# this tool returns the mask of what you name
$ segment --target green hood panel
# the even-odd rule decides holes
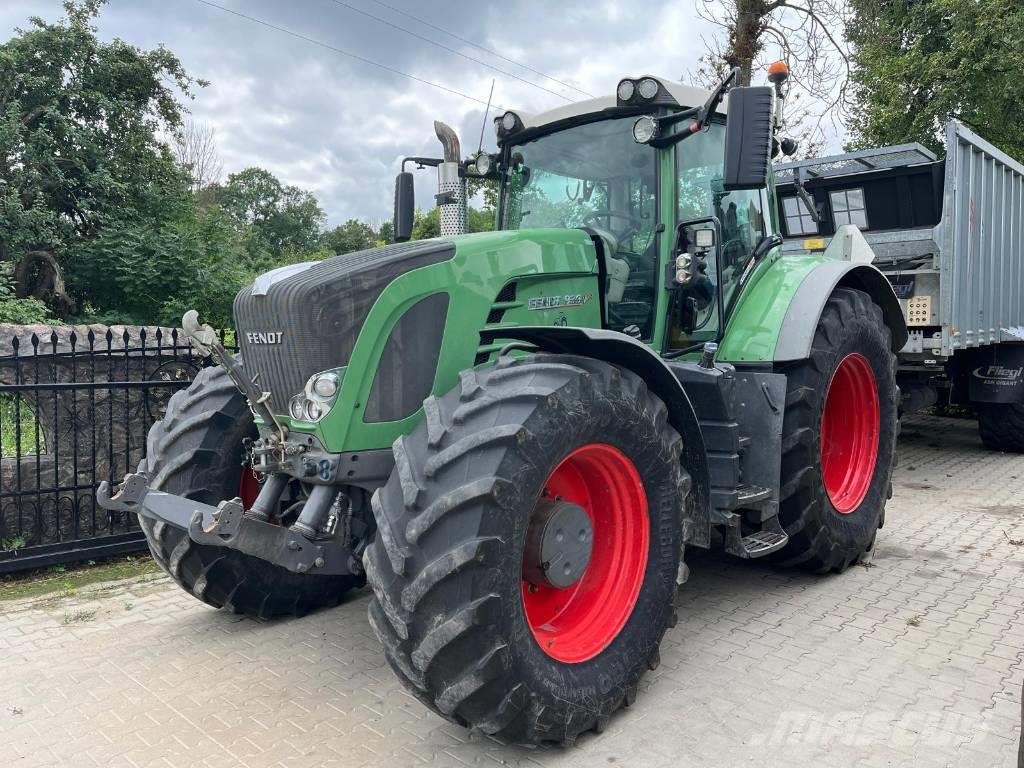
[[[336,452],[388,448],[399,435],[409,432],[421,416],[421,409],[398,421],[364,423],[364,413],[376,371],[391,331],[406,311],[426,297],[447,292],[449,299],[432,392],[440,395],[457,385],[459,371],[490,363],[487,357],[502,345],[481,346],[479,332],[482,328],[521,325],[563,325],[601,327],[596,250],[587,232],[571,229],[534,229],[480,233],[442,239],[455,245],[455,256],[444,262],[410,270],[394,279],[372,305],[358,334],[335,405],[317,425],[293,421],[292,432],[314,432],[329,451]]]

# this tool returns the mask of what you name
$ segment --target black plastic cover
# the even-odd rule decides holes
[[[407,310],[391,330],[376,370],[364,415],[364,422],[374,423],[400,420],[416,412],[430,393],[433,387],[447,313],[449,298],[448,293],[437,293],[422,299]]]
[[[771,153],[773,113],[773,93],[771,87],[737,87],[730,90],[729,97],[723,184],[726,191],[764,188],[767,184]]]
[[[335,256],[271,284],[265,295],[254,295],[250,285],[238,293],[233,304],[240,349],[248,373],[259,374],[258,387],[271,393],[271,406],[276,413],[286,414],[289,399],[300,391],[313,373],[346,365],[366,316],[386,286],[398,276],[410,270],[451,259],[456,247],[450,242],[433,240],[404,243]]]

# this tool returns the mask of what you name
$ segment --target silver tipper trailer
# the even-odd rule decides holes
[[[784,250],[791,253],[823,250],[844,224],[858,227],[874,254],[874,262],[888,277],[902,305],[910,336],[898,359],[904,410],[915,410],[938,402],[968,405],[977,413],[983,442],[995,449],[1024,451],[1024,166],[955,120],[947,125],[944,160],[920,144],[893,146],[784,164],[776,167],[780,227],[785,237]]]

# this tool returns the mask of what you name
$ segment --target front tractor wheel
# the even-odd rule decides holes
[[[891,335],[879,308],[865,292],[839,287],[825,305],[814,338],[809,359],[787,366],[787,402],[784,416],[780,519],[790,541],[774,558],[786,565],[797,565],[818,572],[843,571],[874,545],[876,532],[884,520],[884,508],[888,498],[896,448],[898,391],[895,381],[895,357],[891,348]]]
[[[681,437],[667,424],[667,409],[634,373],[599,361],[571,356],[536,355],[518,359],[502,358],[492,370],[462,372],[459,388],[424,403],[425,419],[413,433],[395,442],[396,471],[372,501],[379,531],[363,559],[374,595],[368,614],[389,662],[404,684],[425,704],[454,722],[515,743],[572,743],[581,732],[602,729],[614,711],[633,700],[642,671],[657,664],[660,640],[674,619],[674,597],[681,552],[681,522],[689,480],[680,463]]]
[[[212,505],[239,495],[249,508],[260,488],[250,472],[242,467],[243,439],[257,435],[251,410],[223,367],[203,368],[189,387],[174,394],[169,401],[164,417],[149,430],[146,456],[139,468],[149,474],[150,487]],[[351,588],[361,586],[361,578],[292,573],[280,567],[235,550],[194,543],[185,530],[140,515],[140,524],[154,559],[180,587],[211,606],[266,619],[282,615],[300,615],[325,606],[337,604],[341,596]]]

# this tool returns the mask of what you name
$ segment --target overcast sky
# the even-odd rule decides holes
[[[457,128],[467,155],[478,143],[484,105],[348,57],[195,0],[110,0],[98,22],[102,38],[118,37],[144,49],[162,44],[178,55],[191,75],[211,81],[189,105],[194,120],[214,126],[226,174],[253,165],[265,166],[285,182],[311,190],[318,197],[331,225],[356,217],[376,223],[390,218],[395,175],[403,155],[438,155],[440,146],[433,134],[432,121],[437,118]],[[210,0],[220,5],[486,102],[493,77],[495,104],[536,112],[586,97],[580,92],[480,50],[402,14],[406,12],[593,95],[610,94],[621,76],[650,73],[678,79],[693,68],[704,49],[701,37],[715,32],[694,13],[694,0],[587,0],[474,2],[445,0]],[[63,14],[60,0],[4,0],[0,5],[0,35],[6,39],[33,14],[51,21]],[[417,174],[417,198],[426,207],[436,187],[431,170]],[[493,129],[488,119],[484,144],[494,147]],[[421,38],[436,41],[459,52],[445,50]],[[465,57],[480,60],[505,72],[498,72]],[[371,19],[353,7],[384,20]]]

